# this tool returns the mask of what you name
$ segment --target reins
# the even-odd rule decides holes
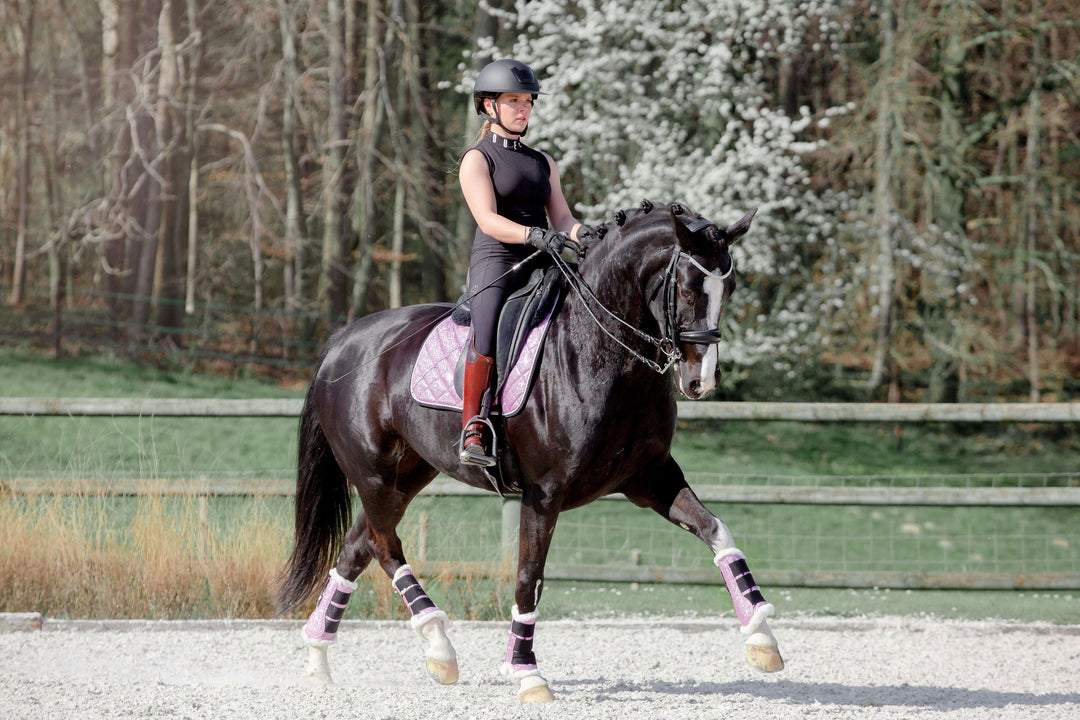
[[[630,353],[632,357],[662,375],[684,357],[680,349],[667,339],[654,337],[627,322],[610,310],[599,299],[577,269],[569,264],[558,255],[551,253],[556,265],[570,286],[582,301],[582,305],[600,330],[611,339]],[[642,355],[621,340],[608,330],[593,311],[585,297],[585,294],[608,316],[630,330],[641,339],[649,343],[666,356],[667,362],[663,365]]]

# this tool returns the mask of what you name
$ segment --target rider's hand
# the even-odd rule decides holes
[[[549,229],[536,227],[532,227],[527,234],[525,244],[550,253],[554,255],[560,254],[569,239],[565,234]]]
[[[599,234],[594,226],[583,224],[579,224],[576,234],[577,239],[582,245],[586,247],[599,239]]]

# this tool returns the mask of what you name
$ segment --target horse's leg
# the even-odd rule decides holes
[[[372,555],[368,538],[367,517],[362,511],[346,535],[336,566],[330,570],[328,579],[314,611],[310,616],[302,631],[302,635],[309,648],[308,664],[305,673],[305,683],[312,685],[327,685],[332,684],[327,655],[327,647],[335,641],[338,628],[351,595],[357,588],[356,580],[370,562]]]
[[[374,482],[361,493],[364,509],[345,536],[337,564],[332,570],[319,601],[303,630],[303,636],[309,647],[309,659],[305,679],[308,684],[328,684],[332,683],[327,658],[327,647],[335,640],[338,627],[352,593],[357,587],[356,581],[374,557],[393,580],[395,590],[401,595],[412,614],[412,627],[424,642],[428,671],[440,684],[451,684],[458,680],[456,653],[446,634],[450,619],[428,597],[406,562],[396,527],[415,492],[402,492],[403,479],[399,478],[399,486],[393,488]]]
[[[737,547],[727,526],[706,508],[686,482],[681,469],[674,460],[670,459],[659,471],[622,490],[635,505],[651,508],[671,522],[694,534],[709,546],[714,554],[714,562],[722,573],[744,635],[747,661],[752,667],[765,672],[775,672],[783,669],[784,665],[776,640],[765,619],[774,612],[774,607],[764,599],[749,569],[745,557]]]
[[[411,612],[411,626],[423,642],[428,672],[439,684],[451,684],[457,682],[459,675],[456,653],[446,634],[450,626],[449,618],[429,597],[407,563],[396,528],[402,517],[408,504],[418,491],[431,480],[436,472],[428,467],[419,471],[408,481],[405,473],[409,458],[420,463],[418,456],[411,455],[396,464],[397,480],[396,484],[374,483],[362,487],[360,494],[369,518],[370,548],[381,567],[392,580],[393,586]]]
[[[411,612],[411,626],[424,642],[427,669],[432,678],[441,684],[451,684],[457,682],[459,674],[456,653],[446,634],[450,624],[449,617],[428,597],[408,564],[402,564],[393,575],[393,584]]]
[[[501,674],[517,681],[519,701],[524,704],[553,702],[554,697],[546,680],[540,675],[533,647],[533,641],[538,614],[536,609],[543,589],[543,571],[560,508],[560,502],[551,498],[537,483],[527,487],[523,496],[519,535],[520,540],[518,568],[510,634]]]

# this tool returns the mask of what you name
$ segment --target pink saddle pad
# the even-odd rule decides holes
[[[469,327],[456,324],[451,317],[447,317],[433,329],[425,340],[414,364],[411,380],[411,394],[416,401],[424,406],[461,412],[463,403],[454,381],[454,373],[469,336]],[[500,396],[501,414],[507,417],[515,415],[523,409],[530,389],[539,354],[551,316],[550,312],[540,323],[529,332],[519,354],[508,375]]]

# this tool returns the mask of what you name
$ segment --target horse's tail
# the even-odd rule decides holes
[[[308,391],[300,419],[297,480],[295,500],[295,544],[282,578],[278,593],[278,614],[284,613],[303,603],[318,586],[338,554],[352,517],[351,500],[347,478],[337,462],[317,417],[313,398],[315,385],[314,381]]]

